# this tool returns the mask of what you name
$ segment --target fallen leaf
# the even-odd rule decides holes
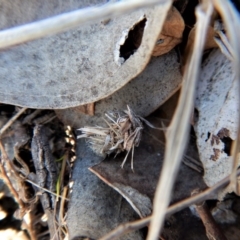
[[[196,31],[196,27],[194,26],[191,30],[188,36],[188,39],[186,47],[183,55],[182,62],[182,70],[183,72],[186,64],[187,64],[187,60],[192,53],[195,36]],[[215,36],[216,38],[216,33],[213,26],[209,26],[207,32],[206,39],[205,43],[204,50],[207,50],[213,48],[217,48],[218,46],[218,45],[214,39]]]
[[[182,36],[185,26],[184,21],[181,15],[178,10],[174,7],[172,7],[169,11],[161,32],[159,36],[155,47],[153,50],[152,55],[155,56],[159,56],[168,52],[174,48],[174,47],[182,41]]]
[[[77,158],[74,164],[72,175],[73,186],[68,206],[67,219],[66,218],[69,234],[69,239],[79,236],[84,236],[93,239],[98,239],[116,227],[121,223],[132,221],[137,219],[138,217],[121,195],[120,195],[100,180],[93,174],[87,168],[102,161],[102,157],[97,156],[88,146],[84,139],[78,139],[76,154]],[[143,240],[144,238],[140,230],[128,234],[123,239],[132,239]]]
[[[155,110],[180,88],[182,79],[180,71],[180,65],[178,61],[176,51],[172,51],[164,55],[156,58],[152,58],[150,62],[142,73],[119,90],[110,96],[95,103],[95,116],[90,116],[83,114],[74,108],[57,110],[55,111],[58,117],[67,125],[69,125],[75,128],[79,128],[85,126],[93,126],[100,125],[104,122],[101,117],[106,112],[121,109],[125,109],[128,104],[136,114],[144,117],[147,116]]]
[[[0,51],[0,102],[29,107],[32,108],[64,108],[78,106],[97,101],[110,95],[115,91],[119,89],[142,71],[148,63],[158,35],[160,31],[168,10],[171,5],[171,0],[151,8],[143,8],[116,18],[112,18],[108,20],[88,25],[77,27],[62,33],[40,39],[9,48]],[[36,0],[30,1],[24,0],[20,2],[12,1],[3,1],[1,4],[1,14],[0,29],[5,29],[42,19],[62,13],[82,8],[108,3],[110,1],[104,0],[69,1],[71,2],[54,0],[43,4]],[[141,45],[137,48],[125,49],[125,43],[128,39],[129,35],[138,25],[145,23],[144,31],[141,40]],[[126,51],[130,50],[130,54],[126,57]]]
[[[135,148],[133,157],[134,167],[134,173],[131,169],[130,162],[131,162],[130,155],[123,169],[120,166],[125,155],[120,154],[115,157],[111,155],[100,163],[91,167],[90,170],[91,171],[107,184],[113,188],[123,196],[130,204],[140,217],[145,217],[151,214],[152,208],[152,203],[163,160],[164,156],[164,147],[163,142],[164,136],[162,131],[145,128],[143,132],[142,139],[139,147]],[[182,163],[175,185],[172,198],[172,203],[183,199],[190,196],[193,189],[197,188],[204,189],[205,185],[200,174],[194,171]],[[188,152],[186,155],[190,155],[197,159],[197,155],[196,148],[193,152],[194,146],[193,142],[188,145]],[[154,126],[160,121],[152,119]]]
[[[200,158],[203,164],[204,170],[204,180],[209,187],[212,186],[230,174],[232,170],[233,159],[230,155],[231,146],[237,136],[239,103],[238,96],[238,79],[235,79],[235,75],[232,68],[232,63],[223,55],[219,49],[214,49],[204,62],[197,90],[197,94],[195,104],[195,108],[198,113],[198,119],[194,126],[197,137],[197,145],[199,150]]]
[[[88,103],[90,104],[81,105],[77,107],[76,106],[73,110],[77,112],[81,112],[82,113],[90,116],[94,116],[94,105],[96,104],[92,103]]]

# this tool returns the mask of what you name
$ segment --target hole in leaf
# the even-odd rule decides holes
[[[229,137],[225,137],[221,138],[221,140],[224,144],[224,149],[223,149],[225,153],[229,156],[230,156],[231,148],[233,140]]]
[[[223,150],[229,157],[230,155],[230,153],[233,140],[230,137],[230,133],[229,129],[225,128],[223,128],[220,130],[219,131],[217,135],[221,140],[224,144],[224,148]]]
[[[193,119],[194,117],[193,121],[194,119],[194,123],[197,123],[199,118],[199,113],[198,109],[194,108],[194,114]]]
[[[209,209],[211,210],[217,206],[218,201],[216,200],[207,200],[206,203]]]
[[[207,142],[211,135],[210,131],[209,133],[208,131],[207,139],[204,141]]]
[[[126,39],[123,45],[121,45],[120,50],[120,57],[125,59],[123,60],[126,61],[131,55],[135,53],[138,48],[140,47],[142,40],[142,38],[143,34],[147,19],[145,18],[142,19],[142,20],[133,26],[131,30],[130,30]]]

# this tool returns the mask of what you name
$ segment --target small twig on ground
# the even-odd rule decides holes
[[[23,216],[23,221],[26,226],[26,228],[30,237],[31,240],[37,240],[37,238],[35,232],[36,229],[35,229],[33,224],[31,220],[30,222],[27,220],[25,219],[32,219],[33,215],[32,216],[32,211],[27,211],[24,217]]]
[[[160,177],[158,181],[154,198],[152,218],[148,233],[147,240],[157,240],[159,236],[164,220],[166,211],[169,204],[175,179],[176,178],[188,138],[187,138],[189,131],[189,121],[193,107],[196,85],[200,69],[202,54],[204,47],[205,39],[213,8],[211,1],[204,1],[201,5],[196,8],[197,23],[196,24],[196,35],[192,54],[187,64],[187,67],[184,73],[183,82],[179,102],[171,123],[166,132],[166,146],[165,155]]]
[[[51,121],[55,118],[56,118],[56,117],[55,113],[49,113],[51,114],[47,114],[33,120],[33,123],[36,125],[44,125]]]
[[[17,118],[28,109],[26,108],[22,108],[19,112],[12,117],[0,130],[0,138],[4,132],[12,125],[14,121],[16,121]]]
[[[25,117],[22,122],[22,124],[30,124],[31,122],[37,115],[41,113],[42,109],[38,109],[36,110],[30,114]]]
[[[57,238],[62,239],[62,232],[66,237],[66,231],[63,230],[64,226],[66,229],[66,225],[64,223],[64,206],[68,188],[67,186],[64,187],[63,183],[65,170],[66,164],[69,157],[69,153],[67,152],[66,152],[63,157],[62,161],[61,170],[59,174],[56,188],[57,196],[54,205],[54,215],[56,220],[55,225],[55,236],[53,237],[57,236]],[[58,205],[60,196],[61,198],[60,201],[60,206]],[[58,218],[57,215],[57,208],[58,210]],[[60,192],[62,192],[61,196],[60,195]]]
[[[12,194],[15,200],[18,204],[20,208],[20,213],[22,218],[25,215],[30,215],[31,213],[26,211],[28,207],[27,205],[20,197],[18,193],[13,186],[11,181],[8,176],[3,165],[3,159],[7,168],[8,173],[13,172],[15,177],[18,179],[19,177],[16,172],[5,150],[1,141],[0,142],[0,148],[2,157],[0,159],[0,167],[1,177],[8,188]],[[29,223],[23,219],[26,225],[26,228],[32,240],[36,239],[34,231],[31,223]]]
[[[56,203],[58,201],[58,197],[62,188],[63,188],[63,183],[65,170],[67,161],[68,160],[69,154],[70,153],[66,152],[63,157],[62,161],[61,168],[58,178],[56,189],[57,195],[58,195],[56,199]]]
[[[0,148],[2,156],[1,155],[0,162],[0,169],[2,176],[1,176],[3,179],[5,183],[14,197],[18,204],[19,204],[20,208],[24,209],[25,207],[25,206],[24,202],[20,199],[18,194],[14,187],[13,187],[12,183],[7,174],[3,165],[3,161],[6,161],[4,162],[9,163],[5,165],[11,166],[10,161],[5,150],[1,141],[0,142]],[[7,171],[11,172],[10,170]]]
[[[66,237],[68,233],[67,234],[68,230],[67,228],[66,221],[63,219],[66,217],[66,213],[64,218],[64,214],[65,212],[64,209],[65,202],[64,198],[65,200],[67,195],[68,189],[68,188],[66,185],[63,189],[62,196],[61,194],[62,198],[60,203],[59,214],[58,222],[59,226],[58,227],[60,231],[60,237],[62,233],[63,235],[64,233],[64,237],[63,237],[65,240],[65,236]]]
[[[206,230],[206,234],[209,240],[227,240],[227,239],[215,221],[207,206],[205,202],[202,202],[194,205],[196,210],[200,217],[204,225]],[[199,193],[199,190],[197,189],[192,192],[192,195]]]
[[[49,190],[45,188],[40,186],[32,181],[28,179],[26,179],[26,182],[28,182],[42,190],[51,194],[57,197],[61,198],[63,197],[56,194],[53,192],[52,192]],[[69,199],[67,198],[65,198],[65,201],[69,201]]]
[[[200,173],[203,173],[203,167],[200,165],[199,165],[198,161],[197,161],[194,159],[185,155],[184,154],[184,158],[182,160],[183,163],[187,166],[196,171]]]
[[[37,239],[40,239],[46,235],[50,234],[49,233],[49,230],[45,230],[47,231],[42,232],[37,235]]]
[[[65,225],[64,222],[64,207],[66,196],[67,196],[68,188],[66,185],[63,189],[62,198],[59,211],[59,217],[60,223],[61,225]]]
[[[144,227],[148,225],[151,219],[151,216],[150,216],[143,219],[136,221],[119,225],[118,227],[106,235],[99,239],[100,240],[113,240],[117,239],[126,234],[130,232],[135,231]]]
[[[228,176],[218,183],[202,192],[193,196],[183,200],[169,207],[168,208],[166,212],[166,216],[169,216],[184,209],[184,208],[188,207],[193,204],[194,204],[210,199],[216,199],[218,194],[218,191],[228,185],[230,181],[230,176]],[[150,216],[140,220],[120,225],[115,229],[106,235],[99,239],[100,240],[112,240],[117,239],[126,234],[132,231],[135,231],[144,227],[147,226],[152,218],[152,216]],[[240,170],[238,170],[237,175],[240,176]]]

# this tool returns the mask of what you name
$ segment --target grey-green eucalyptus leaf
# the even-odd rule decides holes
[[[108,96],[123,86],[142,71],[150,59],[151,53],[156,41],[168,10],[171,4],[171,1],[152,7],[142,9],[114,18],[107,19],[93,24],[76,27],[70,30],[51,36],[29,42],[13,47],[0,50],[0,102],[18,105],[33,108],[65,108],[72,107],[96,101]],[[87,7],[108,3],[110,2],[105,0],[78,0],[70,1],[55,0],[40,2],[36,0],[30,1],[25,0],[21,1],[8,1],[0,0],[1,7],[0,26],[1,30],[36,21],[65,12]],[[120,55],[120,49],[122,44],[124,44],[130,30],[143,19],[147,19],[146,20],[141,43],[138,49],[125,61]]]

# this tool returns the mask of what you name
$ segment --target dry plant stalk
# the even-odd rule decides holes
[[[9,159],[7,154],[1,141],[0,140],[0,145],[1,155],[2,155],[0,159],[0,171],[2,175],[1,177],[3,178],[4,182],[7,186],[12,194],[19,205],[22,211],[24,211],[25,207],[25,205],[21,198],[20,200],[20,198],[19,195],[13,185],[7,173],[11,173],[12,167],[10,159]],[[6,171],[3,165],[3,162],[5,162],[5,164],[7,167]]]
[[[19,110],[19,112],[14,115],[0,130],[0,138],[6,130],[16,121],[18,117],[22,115],[27,109],[28,108],[21,108],[23,109]]]
[[[172,121],[166,133],[167,140],[165,156],[161,175],[157,187],[154,200],[152,220],[151,221],[149,230],[147,240],[157,240],[163,223],[168,205],[170,201],[171,193],[184,151],[186,145],[189,128],[189,121],[193,105],[194,99],[195,88],[199,72],[204,44],[207,31],[213,9],[212,3],[208,1],[203,1],[203,4],[197,7],[196,13],[197,17],[196,36],[194,43],[193,52],[185,70],[181,96],[180,95],[179,103]]]
[[[150,127],[155,128],[153,125],[143,118],[136,115],[127,105],[127,109],[123,114],[119,113],[115,113],[105,114],[110,122],[104,119],[108,127],[107,128],[101,127],[85,127],[78,129],[83,133],[76,138],[87,138],[93,151],[99,155],[106,156],[112,153],[118,154],[121,152],[126,151],[127,153],[121,165],[122,169],[124,165],[131,150],[132,150],[131,167],[133,171],[133,162],[134,148],[139,146],[141,138],[143,127],[143,121]]]
[[[200,203],[194,205],[194,206],[204,225],[206,230],[206,236],[211,240],[227,240],[227,239],[221,229],[217,224],[214,219],[205,201]]]
[[[201,192],[186,199],[180,201],[168,207],[166,211],[166,216],[169,216],[174,214],[193,204],[197,204],[203,201],[214,199],[217,197],[220,190],[228,185],[230,181],[230,175],[229,175],[221,181],[213,186]],[[135,231],[149,225],[150,222],[153,216],[149,216],[142,219],[135,221],[122,224],[104,236],[99,239],[100,240],[113,240],[118,239],[124,235],[130,232]],[[240,168],[237,172],[237,176],[240,176]]]

